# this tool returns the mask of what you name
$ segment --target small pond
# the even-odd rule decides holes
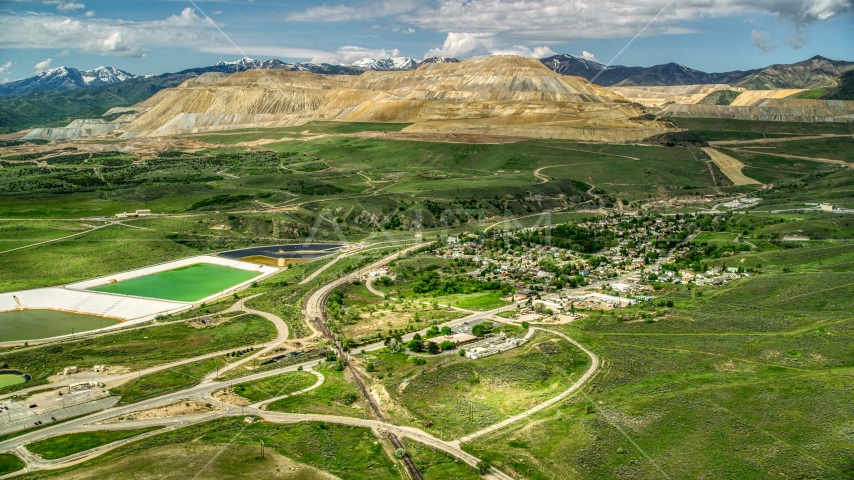
[[[30,340],[54,337],[95,330],[118,324],[118,320],[102,317],[51,310],[35,309],[25,309],[0,313],[0,342]]]

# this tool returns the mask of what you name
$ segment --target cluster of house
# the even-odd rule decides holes
[[[432,253],[447,259],[468,258],[481,267],[470,274],[489,280],[496,280],[514,284],[518,289],[533,284],[538,284],[537,288],[547,292],[554,290],[554,284],[560,281],[555,268],[565,271],[568,265],[570,275],[582,277],[588,281],[608,279],[645,268],[651,263],[649,258],[657,258],[670,253],[654,245],[657,238],[679,235],[687,225],[685,220],[672,217],[650,219],[641,223],[621,224],[622,220],[616,216],[599,220],[579,223],[578,226],[594,231],[611,231],[616,238],[616,245],[607,247],[593,255],[585,255],[569,249],[546,245],[526,245],[520,250],[509,249],[500,251],[488,248],[484,239],[456,236],[448,237],[444,245]],[[503,232],[498,236],[513,236],[519,232]],[[551,269],[543,268],[545,262],[555,267]],[[536,229],[525,229],[523,233]]]
[[[657,281],[662,283],[685,284],[695,284],[700,286],[707,285],[721,285],[728,281],[751,276],[752,272],[745,272],[741,269],[734,267],[722,268],[724,267],[715,267],[704,272],[693,272],[689,270],[681,270],[677,271],[669,270],[662,270],[657,267],[653,267],[650,271],[657,276]]]

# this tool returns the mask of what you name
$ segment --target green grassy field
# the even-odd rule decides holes
[[[786,137],[797,135],[845,134],[854,134],[854,127],[848,123],[814,123],[762,121],[719,119],[681,118],[667,118],[679,127],[691,130],[697,133],[707,141],[736,140],[748,140],[765,138]]]
[[[775,153],[816,158],[824,158],[840,160],[848,162],[854,162],[854,138],[848,137],[841,137],[833,138],[829,138],[789,141],[781,143],[763,145],[755,150],[771,153]],[[746,145],[743,148],[751,149],[751,145]]]
[[[27,449],[47,460],[58,459],[114,442],[162,428],[163,427],[151,427],[141,429],[83,432],[53,437],[26,445]]]
[[[161,395],[190,387],[196,384],[206,375],[216,370],[218,359],[212,358],[178,366],[132,380],[127,383],[111,389],[111,393],[121,397],[121,403],[126,404]]]
[[[253,403],[288,394],[307,388],[313,385],[317,382],[317,377],[310,373],[306,372],[292,372],[251,382],[238,384],[233,387],[234,393],[249,400]]]
[[[738,237],[738,233],[722,232],[703,232],[694,239],[693,243],[698,244],[707,243],[711,245],[725,245],[732,244],[734,240]]]
[[[24,310],[0,313],[0,342],[46,338],[85,332],[116,325],[118,321],[102,317],[83,315],[51,310]]]
[[[47,378],[71,364],[84,368],[96,365],[122,366],[135,370],[208,353],[263,343],[277,337],[274,325],[262,317],[253,315],[243,315],[232,319],[215,327],[198,329],[179,323],[113,333],[93,338],[55,345],[51,345],[18,352],[12,351],[0,353],[0,360],[9,368],[30,374],[33,379],[27,386],[47,383]],[[22,385],[16,385],[2,390],[19,389]]]
[[[167,300],[193,302],[203,299],[256,277],[259,273],[213,264],[202,263],[99,286],[91,289],[95,291],[161,299]]]
[[[324,384],[317,388],[301,395],[290,397],[273,402],[267,405],[267,410],[291,413],[311,413],[357,417],[362,417],[370,415],[367,406],[361,398],[358,389],[355,384],[345,379],[345,373],[329,368],[325,368],[325,364],[320,364],[316,369],[325,376]]]
[[[244,478],[248,475],[260,478],[284,478],[290,480],[311,480],[329,477],[322,471],[339,478],[358,480],[388,480],[400,478],[400,467],[388,452],[392,449],[385,439],[374,435],[369,429],[318,423],[302,423],[281,425],[262,422],[247,424],[240,417],[217,420],[158,434],[112,451],[82,464],[60,470],[33,472],[21,478],[30,479],[53,478],[95,478],[102,477],[125,480],[143,477],[161,479],[185,479],[198,475],[202,478]],[[262,459],[259,445],[262,440],[266,446],[266,459]]]
[[[457,438],[502,420],[556,395],[567,388],[587,367],[589,360],[585,355],[566,342],[550,335],[539,333],[525,346],[504,353],[473,361],[456,356],[430,358],[426,366],[418,366],[407,360],[406,354],[379,354],[372,360],[377,370],[376,376],[382,379],[387,391],[408,413],[398,412],[396,416],[405,423],[421,426],[428,421],[433,422],[432,431],[446,439]]]
[[[89,229],[83,222],[67,221],[20,221],[9,220],[0,222],[0,252],[6,251],[44,241],[51,240],[78,233],[83,232]]]
[[[0,453],[0,475],[4,475],[21,470],[26,466],[16,455],[9,453]]]

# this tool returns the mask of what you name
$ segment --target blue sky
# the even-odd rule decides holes
[[[127,1],[59,0],[0,0],[0,81],[17,80],[60,65],[86,69],[109,64],[136,74],[156,74],[211,64],[219,59],[234,60],[245,54],[253,58],[346,63],[365,57],[410,56],[418,59],[434,55],[464,57],[494,53],[546,56],[556,52],[584,55],[604,63],[646,66],[674,61],[704,71],[730,71],[798,61],[817,55],[854,62],[854,0],[375,0],[333,0],[325,2],[249,0],[145,0]]]

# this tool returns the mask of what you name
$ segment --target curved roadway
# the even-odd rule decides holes
[[[211,375],[206,376],[195,386],[129,405],[112,407],[105,410],[0,441],[0,451],[16,452],[28,466],[23,470],[4,476],[0,479],[10,478],[31,471],[62,468],[83,462],[147,436],[219,418],[243,415],[254,415],[274,423],[292,423],[308,421],[319,421],[371,428],[383,433],[406,437],[445,452],[474,467],[480,460],[460,449],[461,444],[498,430],[514,422],[521,420],[563,400],[577,391],[596,374],[601,363],[595,354],[571,338],[559,332],[537,328],[567,340],[580,349],[591,358],[591,364],[587,371],[564,392],[520,414],[451,442],[441,440],[418,428],[394,425],[382,421],[325,415],[284,413],[262,410],[263,405],[281,397],[242,407],[231,405],[215,399],[212,395],[216,391],[232,384],[249,382],[303,369],[318,376],[319,381],[307,389],[289,394],[296,395],[318,387],[322,384],[322,375],[311,369],[323,361],[319,359],[245,376],[230,382],[219,382]],[[27,451],[24,445],[53,436],[84,431],[130,429],[158,425],[165,428],[82,452],[59,460],[45,460]],[[318,288],[309,297],[305,305],[305,312],[309,326],[316,321],[321,328],[325,300],[335,289],[358,278],[363,270],[375,268],[428,244],[422,243],[397,252]],[[202,414],[105,424],[99,422],[140,411],[169,405],[186,400],[198,400],[219,406],[221,411]],[[287,325],[278,317],[269,313],[244,308],[243,299],[232,307],[231,311],[242,310],[263,316],[275,324],[279,333],[278,338],[256,353],[228,366],[228,370],[267,353],[287,338]],[[497,313],[499,309],[474,313],[466,317],[444,324],[454,327],[463,323],[486,319]],[[512,478],[493,468],[487,477],[503,480]],[[367,352],[384,348],[382,342],[363,347]],[[211,354],[178,362],[187,363],[215,355]],[[169,366],[161,366],[150,369],[156,372]],[[403,338],[411,338],[413,333]]]

